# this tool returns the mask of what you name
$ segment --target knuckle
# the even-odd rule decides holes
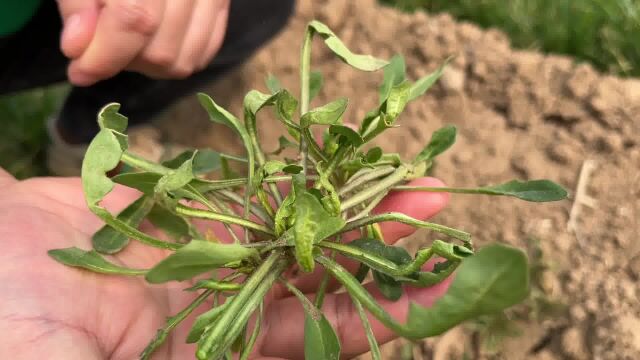
[[[156,50],[157,51],[152,51],[147,54],[145,54],[144,59],[148,62],[157,66],[166,68],[171,67],[174,63],[177,57],[177,55],[170,51],[166,51]]]
[[[160,25],[160,18],[152,11],[150,6],[145,6],[146,2],[139,0],[120,0],[115,3],[114,13],[117,20],[119,22],[123,29],[141,34],[147,36],[153,35]]]
[[[193,74],[194,72],[194,68],[190,66],[181,66],[174,68],[171,73],[171,75],[177,79],[183,79],[187,78]]]

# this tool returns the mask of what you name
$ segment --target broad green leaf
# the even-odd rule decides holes
[[[409,101],[413,100],[418,97],[422,95],[441,77],[443,73],[445,68],[450,60],[450,58],[443,63],[440,67],[430,74],[420,79],[413,84],[410,91],[409,97]]]
[[[191,242],[167,257],[151,269],[150,269],[145,278],[149,283],[161,283],[173,280],[181,281],[190,279],[197,275],[223,266],[231,262],[238,261],[257,255],[256,249],[247,248],[237,244],[224,244],[216,243],[200,240],[192,240]]]
[[[506,183],[498,185],[485,187],[480,188],[481,193],[493,195],[501,195],[512,196],[526,201],[537,202],[541,202],[556,201],[566,199],[568,194],[565,189],[551,181],[547,180],[537,180],[523,181],[513,180]]]
[[[319,71],[313,71],[310,73],[309,92],[309,100],[312,100],[320,91],[322,87],[323,83],[323,77],[321,72]]]
[[[363,144],[363,140],[359,133],[347,126],[341,125],[331,125],[328,130],[330,134],[336,135],[340,136],[346,140],[346,142],[354,147],[359,147]]]
[[[126,173],[119,174],[112,178],[115,183],[123,185],[132,188],[136,189],[148,195],[153,195],[155,186],[162,176],[161,174],[149,172],[132,172]]]
[[[125,234],[129,237],[158,248],[175,249],[182,245],[169,243],[152,237],[121,221],[116,218],[104,208],[99,205],[102,200],[114,188],[114,182],[106,176],[106,173],[116,168],[124,152],[127,148],[127,137],[120,132],[126,129],[126,117],[118,113],[120,105],[112,102],[101,109],[98,115],[98,122],[101,128],[99,132],[89,145],[85,154],[82,166],[82,184],[87,204],[90,210],[113,228]]]
[[[529,289],[529,273],[526,255],[518,249],[498,244],[494,244],[483,248],[475,255],[465,260],[459,268],[448,292],[431,307],[425,308],[412,303],[409,310],[407,326],[413,334],[412,338],[420,338],[439,335],[464,321],[480,316],[499,312],[522,301],[527,297]]]
[[[306,311],[305,318],[304,334],[305,344],[304,351],[306,360],[340,360],[340,345],[339,340],[334,330],[331,325],[322,313],[318,309],[312,314]]]
[[[282,89],[282,87],[281,83],[278,78],[271,73],[269,73],[265,81],[265,83],[267,87],[272,94],[276,93]]]
[[[289,127],[296,127],[292,122],[292,118],[294,113],[297,108],[298,104],[297,100],[285,89],[282,89],[271,95],[262,93],[256,90],[252,90],[244,97],[245,120],[248,128],[255,128],[256,115],[262,108],[274,105],[279,119],[285,123]]]
[[[430,141],[427,145],[417,156],[414,161],[415,164],[425,161],[429,161],[449,148],[455,143],[456,137],[456,127],[452,125],[448,125],[439,129],[432,134]]]
[[[152,208],[147,217],[150,222],[157,228],[165,232],[168,236],[177,241],[184,239],[190,236],[190,227],[188,222],[183,218],[175,214],[159,205],[157,205]]]
[[[326,45],[342,60],[346,63],[360,70],[367,71],[375,71],[387,65],[387,61],[367,55],[356,54],[352,53],[340,39],[324,24],[318,21],[314,20],[308,24],[308,29],[311,29],[320,35],[324,40]]]
[[[384,68],[384,78],[379,90],[380,96],[380,104],[383,104],[387,99],[391,91],[392,87],[402,83],[405,79],[406,68],[405,63],[403,57],[399,55],[395,55]]]
[[[83,268],[94,272],[106,274],[131,275],[144,275],[147,270],[132,269],[110,263],[94,250],[87,251],[74,247],[69,248],[49,250],[48,253],[52,258],[61,263],[69,266]]]
[[[345,223],[341,217],[337,216],[331,216],[325,209],[315,196],[308,192],[304,192],[301,194],[296,194],[295,205],[295,221],[293,229],[294,233],[295,255],[299,265],[304,271],[311,272],[314,267],[312,251],[314,244],[323,240],[331,234],[335,233],[335,229],[339,229],[343,227]]]
[[[187,161],[193,157],[193,173],[197,175],[212,172],[221,169],[221,154],[215,151],[208,149],[203,149],[201,150],[188,150],[183,152],[174,158],[170,160],[163,162],[163,165],[172,169],[176,169]]]
[[[339,123],[344,112],[347,106],[347,98],[341,98],[320,107],[311,110],[303,115],[300,120],[301,127],[305,128],[313,124],[327,125],[331,125]]]
[[[95,250],[101,253],[108,254],[113,254],[123,249],[129,242],[129,237],[107,225],[105,225],[92,236],[92,245]],[[135,228],[137,228],[153,206],[154,200],[146,196],[142,196],[126,208],[118,215],[116,219]]]

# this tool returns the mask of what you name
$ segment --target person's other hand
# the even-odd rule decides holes
[[[0,359],[31,359],[38,358],[74,360],[106,359],[136,359],[168,317],[176,314],[194,299],[194,293],[182,291],[190,284],[173,282],[162,285],[149,285],[141,277],[107,276],[67,267],[56,262],[47,255],[47,250],[74,246],[89,250],[92,234],[103,225],[87,208],[78,178],[36,178],[18,182],[0,168],[0,333],[3,337],[0,343]],[[264,326],[252,358],[276,358],[303,359],[304,313],[297,299],[279,285],[266,297]],[[368,351],[368,344],[358,316],[348,296],[343,293],[326,294],[323,310],[339,336],[344,356],[352,356]],[[429,218],[442,209],[448,201],[448,195],[443,193],[415,193],[404,192],[390,194],[375,211],[400,211],[417,218]],[[404,322],[409,300],[428,307],[445,293],[449,280],[430,288],[410,290],[397,302],[385,301],[376,290],[372,290],[375,297],[395,318]],[[174,330],[156,354],[157,359],[194,359],[195,345],[184,342],[195,317],[193,314]],[[167,251],[148,247],[133,240],[126,249],[111,258],[115,263],[134,268],[150,268],[167,255]],[[102,203],[112,212],[118,212],[138,196],[135,190],[117,187]],[[322,275],[320,268],[315,273],[301,276],[291,281],[312,298]],[[409,226],[383,222],[382,229],[387,241],[393,243],[413,232]],[[383,343],[394,338],[394,334],[372,318],[372,326],[378,340]],[[415,180],[414,185],[441,186],[441,182],[431,178]],[[147,225],[143,225],[143,231],[154,232]],[[205,310],[203,305],[195,314]]]
[[[226,29],[230,0],[58,0],[58,5],[63,21],[63,30],[61,38],[61,50],[71,61],[68,70],[68,78],[73,85],[86,86],[111,77],[125,70],[138,72],[154,78],[165,78],[178,79],[187,77],[207,66],[221,47]]]

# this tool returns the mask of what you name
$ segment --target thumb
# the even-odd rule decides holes
[[[65,56],[71,59],[80,57],[89,45],[93,37],[96,27],[99,10],[99,4],[93,0],[57,0],[58,6],[63,22],[63,28],[61,36],[60,47]]]
[[[0,187],[4,188],[4,187],[12,184],[17,181],[16,180],[11,174],[2,168],[0,166]]]

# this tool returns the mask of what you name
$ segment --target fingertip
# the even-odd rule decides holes
[[[79,69],[77,61],[72,61],[67,70],[67,75],[69,82],[75,86],[82,87],[86,87],[95,84],[99,79],[95,76],[87,73]]]
[[[60,42],[60,46],[61,50],[66,57],[73,59],[80,57],[88,47],[93,37],[96,28],[97,20],[97,10],[93,8],[89,8],[76,13],[70,16],[65,20]]]
[[[417,219],[424,220],[428,219],[434,216],[448,205],[449,197],[449,193],[424,192],[401,192],[392,192],[381,201],[374,211],[374,213],[394,212],[400,212]],[[408,225],[390,222],[381,223],[381,227],[386,240],[391,243],[409,235],[416,230]],[[440,180],[432,177],[425,177],[414,180],[407,184],[408,186],[442,187],[446,185]]]

